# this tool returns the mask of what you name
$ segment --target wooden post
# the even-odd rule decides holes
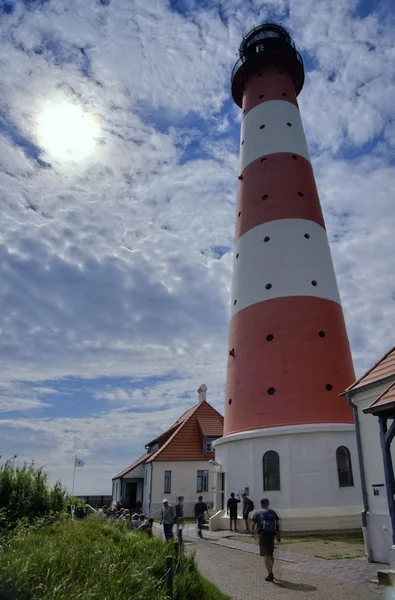
[[[171,556],[167,556],[166,559],[167,584],[167,598],[171,600],[173,599],[173,557]]]
[[[180,545],[180,551],[183,543],[182,528],[180,527],[179,526],[177,534],[178,536],[178,542]]]
[[[395,419],[393,422],[388,432],[387,425],[387,416],[379,416],[380,435],[383,458],[385,480],[388,506],[392,529],[392,544],[395,545],[395,522],[394,483],[394,472],[390,447],[391,449],[391,442],[394,436],[395,428]]]

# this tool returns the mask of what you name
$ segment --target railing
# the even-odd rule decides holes
[[[235,64],[232,70],[231,79],[232,83],[236,73],[243,64],[251,58],[243,56],[243,57],[239,58]],[[304,66],[303,59],[300,53],[295,49],[291,47],[288,53],[295,56],[302,67]],[[271,53],[276,52],[282,53],[287,52],[284,48],[279,49],[271,48],[267,51]],[[265,54],[265,51],[256,54]]]

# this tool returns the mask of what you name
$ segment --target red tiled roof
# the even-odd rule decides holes
[[[214,418],[200,417],[198,419],[198,423],[202,432],[203,436],[223,436],[223,421],[219,418]]]
[[[179,426],[165,444],[149,457],[147,462],[158,460],[174,461],[183,460],[187,461],[206,460],[214,458],[215,452],[205,454],[203,450],[203,442],[202,433],[199,424],[199,419],[211,419],[220,420],[223,426],[223,416],[219,413],[209,404],[204,401],[194,406],[181,417]],[[220,434],[222,436],[222,429]]]
[[[142,456],[130,466],[117,475],[114,479],[124,476],[143,463],[151,462],[155,460],[166,461],[170,460],[175,461],[181,460],[188,461],[196,461],[198,460],[207,461],[214,458],[215,452],[204,453],[203,448],[203,435],[218,436],[222,436],[223,432],[223,416],[210,405],[206,400],[195,405],[189,409],[165,432],[153,440],[150,444],[157,443],[162,443],[159,449],[151,453],[146,453]]]
[[[346,389],[346,392],[353,391],[369,384],[375,383],[388,377],[395,376],[395,346],[390,351],[385,354],[381,359],[354,383]]]
[[[395,381],[367,408],[362,412],[368,413],[372,412],[374,413],[389,407],[389,405],[395,403]]]

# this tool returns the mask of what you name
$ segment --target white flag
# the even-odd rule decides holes
[[[75,467],[83,467],[84,465],[84,460],[80,459],[76,456],[75,459]]]

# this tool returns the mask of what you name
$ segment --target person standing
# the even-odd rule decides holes
[[[241,496],[242,498],[242,502],[243,518],[245,522],[246,533],[250,533],[249,520],[249,515],[254,509],[254,504],[250,498],[248,497],[247,493],[243,493]]]
[[[163,499],[163,505],[161,511],[161,518],[160,523],[163,527],[166,543],[173,538],[173,527],[175,520],[175,511],[173,505],[169,504],[167,499]]]
[[[208,514],[208,509],[207,504],[203,501],[203,497],[199,495],[198,500],[198,501],[195,505],[195,516],[197,523],[197,530],[199,537],[202,537],[202,527],[204,523],[204,519],[207,512]]]
[[[184,496],[179,496],[177,502],[175,506],[175,514],[177,526],[177,529],[182,529],[184,524],[184,506],[183,508]]]
[[[273,572],[274,558],[274,538],[276,537],[279,543],[281,540],[279,523],[280,519],[278,515],[273,509],[269,508],[269,499],[261,499],[261,509],[254,514],[252,520],[252,532],[254,536],[258,533],[259,539],[260,556],[264,557],[265,564],[268,574],[265,578],[266,581],[273,582],[274,578]]]
[[[183,508],[184,497],[180,496],[175,506],[175,512],[177,532],[177,536],[180,543],[182,544],[182,532],[184,524],[184,506]]]
[[[230,531],[232,531],[232,522],[234,525],[234,531],[238,531],[237,527],[238,507],[238,503],[240,502],[240,498],[235,498],[235,494],[232,492],[229,499],[228,498],[227,507],[227,514],[229,514],[230,518]]]

